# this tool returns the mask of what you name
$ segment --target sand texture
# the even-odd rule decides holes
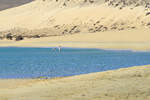
[[[9,9],[0,12],[0,36],[1,38],[5,38],[8,33],[12,33],[11,34],[14,38],[18,35],[22,35],[22,36],[30,38],[35,36],[36,35],[43,37],[59,35],[71,34],[80,33],[92,33],[108,31],[115,30],[117,31],[135,29],[147,28],[149,29],[150,22],[149,9],[150,4],[147,2],[150,0],[94,0],[42,0],[34,0],[33,2],[26,4],[22,6]]]
[[[84,75],[75,76],[71,77],[42,80],[37,79],[31,80],[0,80],[0,100],[149,100],[150,98],[150,88],[149,83],[150,85],[150,67],[149,65],[147,66],[133,67],[131,68],[121,69],[113,71],[102,72]]]

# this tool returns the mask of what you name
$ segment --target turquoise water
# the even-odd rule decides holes
[[[131,67],[129,66],[145,65],[150,64],[150,52],[137,52],[118,50],[106,50],[92,49],[66,48],[62,48],[61,52],[51,50],[53,49],[51,48],[22,48],[10,47],[6,47],[4,48],[0,48],[0,78],[34,78],[42,76],[50,77],[59,77],[76,75],[103,71],[116,69],[120,68]]]

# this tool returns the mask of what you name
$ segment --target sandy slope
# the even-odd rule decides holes
[[[62,35],[66,34],[83,33],[92,33],[111,30],[121,30],[132,29],[134,28],[139,29],[145,27],[149,28],[150,16],[145,14],[148,12],[148,11],[146,7],[147,2],[143,2],[140,0],[140,1],[135,0],[135,3],[129,2],[130,1],[125,2],[124,6],[118,1],[120,0],[113,1],[115,0],[94,0],[94,2],[90,2],[89,0],[57,0],[59,1],[53,0],[36,0],[32,2],[22,6],[6,10],[0,12],[0,31],[3,31],[0,35],[5,33],[6,34],[10,33],[7,31],[9,31],[14,35],[20,34],[21,35],[26,36],[35,35],[35,34],[48,36],[53,35]],[[119,5],[117,6],[112,6],[117,3]],[[135,6],[135,4],[137,4],[140,6]],[[122,7],[122,9],[119,8]],[[127,0],[122,0],[125,1]]]
[[[147,66],[143,66],[124,69],[121,69],[114,71],[103,72],[77,76],[62,78],[47,80],[36,80],[38,79],[32,80],[0,80],[0,100],[144,100],[149,100],[150,98],[150,86],[149,88],[150,80],[150,67],[149,65]]]

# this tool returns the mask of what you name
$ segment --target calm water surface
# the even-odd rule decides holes
[[[150,64],[150,52],[137,52],[118,50],[106,50],[92,49],[66,48],[62,48],[61,52],[51,50],[53,49],[51,48],[22,48],[10,47],[6,47],[4,48],[0,48],[0,78],[34,78],[42,76],[51,77],[56,77],[69,76],[82,74],[110,70],[126,67],[141,65],[145,65]]]

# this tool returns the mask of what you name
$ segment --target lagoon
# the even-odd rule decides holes
[[[78,48],[62,48],[61,52],[60,53],[57,49],[55,50],[52,48],[30,48],[24,47],[26,48],[20,47],[1,47],[0,50],[0,78],[2,79],[6,79],[27,78],[47,77],[51,78],[56,77],[61,77],[77,75],[91,73],[98,72],[123,68],[134,66],[146,65],[150,64],[150,52],[136,52],[128,50],[108,50],[94,49],[90,49],[84,48],[86,49]]]

